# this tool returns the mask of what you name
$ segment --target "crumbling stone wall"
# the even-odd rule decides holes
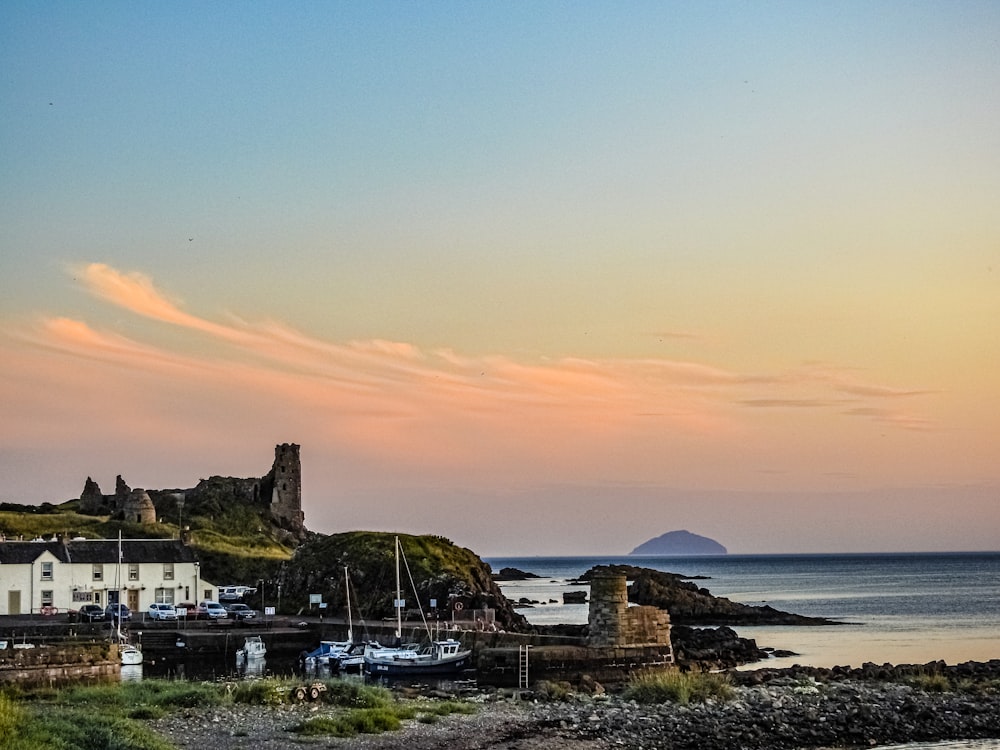
[[[156,509],[150,496],[144,489],[139,488],[132,490],[122,509],[122,515],[124,520],[131,523],[148,524],[156,523]]]

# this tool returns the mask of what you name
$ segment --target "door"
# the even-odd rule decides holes
[[[139,590],[135,589],[130,589],[127,593],[127,600],[126,605],[130,611],[135,612],[139,610]]]
[[[8,604],[7,611],[9,615],[21,615],[21,592],[19,591],[10,590],[8,593]]]

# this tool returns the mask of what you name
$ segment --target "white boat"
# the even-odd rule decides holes
[[[249,636],[245,638],[244,647],[236,651],[237,660],[248,660],[263,658],[266,654],[266,647],[260,636]]]
[[[366,649],[364,656],[364,668],[369,674],[394,676],[399,675],[450,674],[474,667],[471,650],[461,648],[461,643],[455,639],[433,640],[424,618],[430,644],[418,651],[411,646],[392,648]],[[402,610],[404,605],[400,581],[400,556],[410,572],[397,535],[395,539],[396,555],[396,599],[395,604],[397,620],[396,637],[399,642],[402,634]],[[416,598],[416,590],[410,574],[410,582]],[[417,604],[423,619],[423,611],[418,599]]]
[[[438,674],[451,674],[473,668],[472,651],[462,649],[459,641],[451,639],[433,641],[418,652],[395,651],[379,655],[365,656],[365,666],[369,673],[374,675],[403,676]]]
[[[137,647],[130,644],[126,641],[119,646],[119,653],[122,665],[141,665],[143,660],[143,655],[141,650]]]

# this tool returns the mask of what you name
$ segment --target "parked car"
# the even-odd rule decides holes
[[[256,593],[256,588],[244,585],[227,585],[218,587],[218,599],[220,603],[235,602],[240,602],[247,596]]]
[[[106,618],[113,621],[131,621],[131,612],[127,606],[120,603],[108,605],[105,611]]]
[[[218,602],[206,600],[199,603],[198,607],[199,613],[203,612],[211,619],[225,619],[228,617],[228,613],[225,608]]]
[[[149,605],[148,612],[149,618],[153,620],[176,620],[177,616],[173,604],[163,603],[153,603]]]
[[[77,612],[77,616],[80,622],[92,622],[105,620],[105,610],[100,606],[96,604],[83,604]]]
[[[254,619],[257,617],[258,613],[256,610],[252,609],[245,604],[238,603],[228,605],[225,607],[230,617],[238,621],[242,621]]]

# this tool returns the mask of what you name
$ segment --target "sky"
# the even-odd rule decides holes
[[[0,501],[34,504],[78,498],[88,476],[110,493],[119,474],[134,488],[185,488],[211,475],[257,477],[269,471],[277,443],[301,444],[305,525],[324,534],[359,529],[440,534],[483,555],[621,555],[650,538],[678,528],[714,538],[732,553],[999,550],[1000,536],[1000,5],[994,2],[427,2],[91,3],[6,0],[0,14]]]

